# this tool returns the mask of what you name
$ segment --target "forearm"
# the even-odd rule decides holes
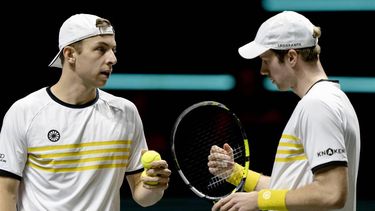
[[[142,182],[135,187],[133,194],[133,198],[137,203],[143,207],[147,207],[153,205],[159,201],[163,197],[164,193],[164,189],[160,188],[148,189],[143,187]]]
[[[346,200],[346,196],[345,191],[334,189],[331,190],[320,185],[315,183],[306,186],[295,190],[289,191],[286,197],[286,203],[289,210],[301,210],[301,209],[309,211],[310,210],[328,210],[342,208],[345,204]]]
[[[19,181],[9,178],[4,177],[0,177],[0,210],[3,211],[16,211],[16,208],[18,188]]]
[[[270,178],[269,176],[261,175],[261,176],[255,188],[255,191],[258,191],[262,189],[266,189],[269,188],[270,182]]]
[[[16,197],[11,197],[5,193],[0,188],[0,210],[3,211],[16,211]]]
[[[342,208],[345,204],[348,190],[347,171],[346,167],[331,167],[327,169],[315,174],[313,182],[309,184],[299,188],[291,190],[262,190],[258,195],[258,203],[273,205],[276,201],[277,207],[283,207],[284,204],[289,211],[298,210],[305,210],[309,211],[320,210],[329,210]],[[268,191],[273,194],[263,194]],[[288,191],[283,195],[283,191]],[[272,195],[276,197],[268,198]],[[266,206],[264,207],[268,209],[270,207]]]
[[[157,185],[152,185],[144,184],[144,183],[141,178],[141,173],[136,174],[127,176],[128,182],[131,189],[132,195],[134,200],[140,205],[144,207],[147,207],[152,205],[158,202],[162,198],[164,194],[164,190],[168,189],[168,184],[169,178],[159,178]],[[170,174],[168,169],[167,173],[169,173]]]

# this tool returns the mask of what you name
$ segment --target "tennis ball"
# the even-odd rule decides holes
[[[149,182],[145,182],[146,184],[151,185],[156,185],[159,183],[157,182],[147,181]],[[148,170],[144,170],[142,173],[143,178],[144,177],[148,176],[146,172]]]
[[[151,163],[154,161],[161,160],[161,157],[159,153],[153,150],[148,150],[150,151],[146,151],[142,156],[141,158],[142,166],[143,164],[144,168],[149,169],[151,167]]]

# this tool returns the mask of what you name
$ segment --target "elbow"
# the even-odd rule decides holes
[[[137,204],[143,207],[149,207],[155,204],[157,202],[151,202],[143,201],[135,200]]]
[[[153,197],[133,197],[133,200],[139,205],[143,207],[149,207],[157,203],[160,200],[154,199],[151,198]]]
[[[158,192],[151,194],[146,194],[141,196],[139,195],[133,196],[133,200],[139,205],[143,207],[149,207],[155,204],[159,201],[160,201],[163,195],[162,193],[156,193]]]
[[[331,209],[339,209],[344,207],[346,203],[347,199],[347,191],[340,191],[342,192],[332,193],[331,196],[330,201],[330,205]]]
[[[341,195],[334,200],[332,200],[333,204],[332,202],[332,208],[335,209],[339,209],[344,207],[346,203],[346,195]]]

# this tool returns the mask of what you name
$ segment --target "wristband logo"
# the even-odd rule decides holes
[[[269,200],[270,199],[272,194],[271,195],[271,191],[266,191],[262,194],[262,198],[265,200]]]
[[[324,156],[331,156],[335,154],[341,154],[345,153],[345,149],[336,149],[328,148],[327,150],[321,151],[317,153],[318,158],[319,157]]]

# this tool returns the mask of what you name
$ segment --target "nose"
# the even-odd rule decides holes
[[[111,65],[115,65],[117,62],[117,58],[113,50],[111,50],[107,53],[109,54],[108,57],[108,61]]]
[[[265,67],[264,67],[263,63],[261,66],[260,73],[262,75],[268,75],[268,69]]]

